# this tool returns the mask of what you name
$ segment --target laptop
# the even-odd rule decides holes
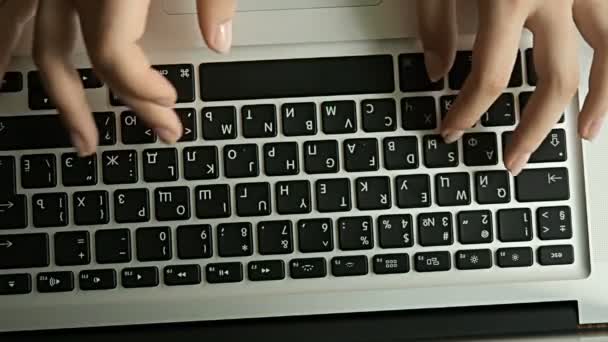
[[[7,74],[0,100],[0,332],[49,331],[137,326],[149,334],[164,336],[172,329],[202,327],[201,336],[286,340],[371,340],[381,337],[388,340],[594,331],[608,321],[608,240],[605,179],[608,169],[608,137],[601,137],[594,144],[582,143],[577,134],[577,117],[588,79],[582,77],[580,91],[524,172],[515,179],[503,169],[503,149],[535,84],[531,36],[525,32],[509,88],[457,144],[445,145],[436,129],[470,69],[475,11],[472,2],[459,3],[461,13],[472,13],[460,23],[462,35],[454,68],[444,81],[429,83],[416,33],[413,0],[241,0],[235,20],[235,46],[229,55],[216,55],[204,47],[197,25],[194,2],[189,0],[153,0],[148,30],[142,42],[153,64],[180,91],[177,111],[185,127],[185,135],[176,145],[163,145],[95,76],[81,46],[75,58],[101,135],[97,156],[78,159],[43,88],[24,41]],[[587,58],[580,68],[586,76]]]

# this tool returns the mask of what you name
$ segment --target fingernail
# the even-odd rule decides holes
[[[153,131],[160,137],[160,139],[167,143],[175,143],[180,138],[179,134],[172,130],[165,128],[157,128]]]
[[[591,125],[590,124],[585,135],[585,139],[592,141],[596,139],[599,135],[602,129],[603,125],[603,119],[597,119],[599,120],[595,120]]]
[[[85,141],[82,136],[78,133],[76,132],[72,132],[71,134],[71,138],[72,144],[77,151],[79,156],[81,157],[85,157],[91,154],[87,145]]]
[[[519,175],[527,164],[531,156],[530,154],[523,153],[515,157],[511,163],[507,167],[511,172],[512,175],[515,176]]]
[[[447,131],[441,134],[446,144],[451,144],[456,142],[463,136],[464,132],[465,131],[458,130],[454,131]]]
[[[428,76],[431,81],[436,82],[440,80],[443,76],[444,63],[440,55],[433,51],[426,51],[424,55],[425,59],[425,64]]]
[[[217,26],[213,39],[213,46],[212,48],[221,53],[227,53],[230,51],[232,44],[232,20],[229,20]]]

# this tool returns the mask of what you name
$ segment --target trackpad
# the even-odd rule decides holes
[[[366,6],[372,6],[381,4],[382,0],[238,0],[238,11],[261,11],[284,10],[304,9],[325,8],[347,7]],[[191,0],[164,0],[164,9],[169,14],[192,14],[196,13],[195,1]]]

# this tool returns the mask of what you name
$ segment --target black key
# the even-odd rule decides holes
[[[428,214],[418,214],[418,234],[419,244],[423,246],[447,246],[453,244],[454,240],[453,235],[453,225],[451,213],[432,213]]]
[[[218,243],[218,253],[220,257],[227,257],[248,256],[253,254],[253,250],[252,227],[250,223],[228,223],[218,225],[217,229]]]
[[[327,276],[327,269],[326,262],[325,258],[307,258],[305,259],[292,259],[289,264],[290,268],[290,277],[294,279],[321,278]]]
[[[307,219],[298,221],[298,234],[299,250],[304,253],[325,252],[333,250],[333,227],[331,219]]]
[[[502,248],[497,250],[496,255],[496,262],[498,266],[503,268],[518,267],[527,267],[532,266],[533,262],[533,253],[532,248],[528,247],[520,247],[516,248]]]
[[[27,201],[27,197],[24,195],[6,195],[6,193],[0,197],[0,222],[2,222],[0,229],[19,229],[26,228],[28,224]]]
[[[125,223],[146,222],[150,220],[149,205],[149,195],[147,189],[130,189],[126,190],[116,190],[114,193],[114,202],[115,220],[119,223]]]
[[[466,166],[489,166],[498,164],[498,153],[497,138],[495,133],[472,133],[463,135],[463,159]]]
[[[258,245],[259,253],[263,255],[288,254],[293,253],[293,230],[291,221],[267,221],[265,222],[259,222],[257,226],[258,240]]]
[[[504,93],[494,102],[487,112],[482,115],[481,122],[484,127],[488,127],[509,126],[515,125],[516,121],[515,112],[515,103],[513,94],[509,93]]]
[[[120,263],[126,263],[131,261],[131,248],[130,229],[116,229],[114,230],[99,230],[95,232],[95,241],[96,261],[101,264]]]
[[[66,153],[62,155],[62,181],[64,186],[91,186],[97,184],[97,159],[96,155],[88,157],[81,158],[75,153]]]
[[[155,203],[155,208],[156,220],[163,221],[186,220],[191,217],[190,204],[190,192],[188,187],[175,187],[171,188],[158,188],[154,191]]]
[[[446,144],[441,136],[437,135],[433,135],[429,136],[425,136],[423,140],[424,160],[426,167],[431,168],[455,167],[459,165],[458,144],[456,143],[450,144]]]
[[[460,90],[471,71],[472,65],[472,51],[458,51],[454,63],[453,67],[449,74],[449,85],[452,90]],[[518,52],[516,61],[508,85],[509,88],[514,87],[520,87],[523,83],[521,55]]]
[[[155,261],[170,260],[172,256],[172,252],[171,229],[168,227],[160,227],[156,228],[140,228],[136,230],[136,243],[137,257],[139,261]]]
[[[19,92],[23,90],[23,77],[22,73],[18,72],[6,72],[2,80],[0,80],[0,93],[6,93]]]
[[[92,69],[78,69],[78,72],[84,88],[87,89],[101,88],[103,86],[103,82],[98,78]]]
[[[152,128],[148,128],[143,121],[139,119],[135,113],[130,111],[126,111],[121,114],[121,132],[122,142],[125,144],[145,144],[154,143],[158,140],[156,134]]]
[[[400,88],[402,92],[428,91],[441,90],[444,88],[444,80],[442,79],[436,82],[430,80],[426,71],[424,55],[421,53],[412,53],[410,54],[403,54],[399,56]]]
[[[44,89],[28,89],[28,102],[30,110],[47,110],[56,109],[56,107]]]
[[[536,86],[537,84],[537,76],[535,68],[534,60],[533,55],[533,50],[532,48],[528,48],[525,52],[526,64],[526,70],[528,83],[532,86]]]
[[[283,260],[266,260],[264,261],[255,261],[249,262],[248,267],[248,277],[250,281],[262,281],[281,280],[285,278],[285,266]]]
[[[28,274],[5,274],[0,276],[0,295],[11,295],[26,294],[31,293],[32,289],[31,280],[31,276]]]
[[[395,183],[397,198],[397,203],[398,207],[403,209],[408,208],[415,208],[430,207],[431,205],[432,197],[430,189],[430,177],[427,175],[410,175],[406,176],[400,176],[396,178]]]
[[[373,222],[371,217],[367,216],[357,217],[342,218],[338,219],[338,230],[339,246],[341,250],[361,250],[372,249],[374,244],[373,233]]]
[[[343,141],[344,165],[345,171],[354,172],[377,171],[379,168],[379,160],[378,143],[377,139],[351,139]]]
[[[228,263],[219,263],[207,264],[205,268],[205,275],[206,279],[210,284],[225,283],[230,283],[241,282],[243,279],[243,265],[239,262],[230,262]]]
[[[241,111],[242,129],[242,133],[245,138],[268,138],[277,136],[277,126],[276,109],[275,105],[250,105],[242,107]]]
[[[414,242],[413,235],[413,220],[411,215],[407,214],[401,215],[387,215],[378,217],[378,222],[377,220],[378,227],[379,243],[381,248],[401,248],[412,247]]]
[[[389,254],[375,255],[372,260],[373,260],[373,269],[375,274],[395,274],[406,273],[410,271],[409,255],[405,253],[401,254]]]
[[[538,237],[542,240],[551,240],[568,239],[572,238],[573,233],[572,230],[571,211],[569,207],[563,206],[558,207],[545,207],[537,209],[537,221]]]
[[[498,227],[498,237],[500,241],[505,242],[530,241],[532,240],[532,215],[530,209],[504,209],[498,211],[497,215]]]
[[[520,116],[523,116],[525,113],[525,109],[530,99],[533,94],[533,92],[521,92],[519,96],[520,108]],[[560,124],[565,122],[565,113],[564,115],[563,113],[558,122]]]
[[[213,247],[211,227],[210,225],[193,225],[189,226],[181,226],[176,229],[177,241],[177,254],[180,259],[191,259],[210,258],[213,254]]]
[[[264,152],[264,167],[266,175],[271,176],[280,176],[295,175],[299,173],[299,155],[297,143],[292,142],[290,143],[273,143],[265,144],[263,148]]]
[[[537,150],[530,157],[529,163],[563,162],[567,160],[567,151],[565,130],[561,129],[554,129],[543,141]],[[513,134],[512,132],[505,132],[503,135],[503,152],[510,142]]]
[[[32,201],[33,223],[36,228],[41,228],[66,227],[69,222],[67,193],[46,193],[44,194],[36,194],[32,196]]]
[[[333,102],[325,102],[321,104],[322,118],[323,132],[326,134],[340,134],[355,133],[357,130],[356,105],[354,101],[335,101]]]
[[[62,272],[57,272],[39,273],[37,276],[37,288],[38,292],[43,293],[65,292],[74,291],[74,276],[73,272],[64,271]]]
[[[537,255],[538,259],[538,263],[545,266],[558,265],[568,265],[574,263],[574,251],[572,245],[557,245],[553,246],[543,246],[538,248]]]
[[[11,156],[0,156],[0,179],[2,179],[2,182],[0,182],[0,193],[6,195],[12,195],[16,193],[16,167],[15,158]]]
[[[65,266],[86,265],[91,262],[89,232],[85,231],[77,231],[73,232],[65,232],[55,233],[54,237],[55,249],[55,264],[59,266]]]
[[[401,102],[402,112],[402,128],[405,130],[433,130],[437,128],[437,112],[435,99],[432,97],[411,97],[409,98],[403,98]]]
[[[231,213],[231,204],[230,189],[228,185],[218,184],[220,185],[213,185],[197,186],[195,189],[196,212],[197,218],[202,219],[219,218],[230,217]]]
[[[100,269],[98,270],[84,270],[79,273],[79,281],[80,289],[84,291],[109,290],[117,288],[117,277],[115,269]]]
[[[569,187],[569,176],[567,168],[549,168],[543,169],[524,170],[520,175],[515,178],[516,193],[516,197],[519,202],[554,201],[567,200],[570,198]]]
[[[365,100],[361,102],[362,123],[362,127],[365,132],[386,132],[395,131],[397,128],[397,124],[396,103],[394,99],[378,99],[374,100]]]
[[[195,109],[191,108],[179,108],[175,110],[182,124],[183,128],[183,133],[182,137],[177,142],[182,142],[197,141],[197,113]]]
[[[112,112],[99,112],[94,114],[94,118],[99,134],[99,146],[108,146],[116,144],[116,123],[115,114]]]
[[[202,109],[202,128],[203,138],[206,140],[218,140],[235,139],[237,135],[236,116],[236,107],[207,107]]]
[[[143,177],[146,182],[165,182],[176,181],[178,178],[178,171],[177,150],[173,148],[169,149],[152,149],[144,150],[142,155],[143,163]]]
[[[474,250],[458,251],[455,257],[456,263],[456,267],[460,270],[466,270],[487,269],[492,267],[492,256],[491,250],[487,249],[480,249],[478,250]]]
[[[363,256],[350,256],[336,257],[332,258],[331,263],[332,271],[332,275],[338,277],[353,276],[357,276],[366,275],[368,272],[368,261],[366,256],[362,255]]]
[[[462,206],[471,204],[470,185],[470,177],[468,173],[451,173],[449,174],[438,174],[435,178],[436,192],[437,204],[441,206]]]
[[[317,210],[320,212],[333,212],[350,211],[352,206],[351,202],[350,185],[349,179],[329,179],[327,180],[319,180],[315,182],[316,192],[316,198]]]
[[[177,92],[177,103],[194,102],[195,98],[194,68],[193,64],[179,64],[177,65],[158,65],[152,66],[157,70],[173,85]]]
[[[508,172],[504,171],[485,171],[475,173],[476,193],[476,199],[479,204],[491,204],[508,203],[511,201],[510,182],[510,178]]]
[[[177,266],[166,266],[164,269],[164,283],[169,286],[197,285],[201,283],[201,270],[200,265],[179,265]]]
[[[272,201],[271,203],[270,184],[268,183],[247,183],[245,184],[237,184],[235,188],[236,200],[236,207],[237,215],[242,217],[261,216],[266,216],[271,214],[271,209]]]
[[[357,208],[360,210],[373,210],[390,209],[392,206],[390,186],[390,177],[367,177],[365,178],[359,178],[355,181],[356,187],[356,192]]]
[[[114,106],[125,106],[125,105],[119,97],[110,90],[109,93],[109,100],[111,105]]]
[[[451,269],[451,257],[449,252],[426,252],[422,253],[416,253],[414,257],[414,267],[417,272],[434,272],[447,271]]]
[[[474,244],[491,243],[493,240],[493,228],[492,213],[486,209],[482,211],[470,211],[460,212],[458,215],[458,229],[459,231],[458,236],[460,244]]]
[[[57,186],[56,173],[56,160],[54,155],[50,154],[45,154],[43,155],[27,155],[21,157],[21,180],[23,188],[29,189],[38,188],[51,188]]]
[[[0,269],[29,268],[46,267],[50,265],[49,246],[49,238],[47,234],[19,234],[17,235],[0,235]]]
[[[316,105],[313,103],[291,103],[282,105],[282,124],[283,134],[288,137],[295,136],[300,136],[315,135],[317,131]]]
[[[275,193],[277,212],[282,215],[299,214],[311,213],[312,209],[310,183],[307,179],[302,181],[293,181],[277,182],[275,185]]]
[[[383,142],[384,150],[384,167],[389,170],[407,170],[419,168],[419,162],[418,141],[417,137],[396,137],[394,138],[385,138]]]
[[[391,55],[375,55],[371,56],[360,56],[296,59],[290,59],[221,63],[201,63],[200,70],[201,96],[203,101],[214,101],[285,98],[298,97],[388,93],[392,93],[395,87],[393,59]],[[245,75],[250,80],[260,80],[260,82],[242,82]],[[321,82],[319,75],[323,75]]]
[[[455,95],[444,95],[446,96],[441,96],[439,102],[440,102],[440,106],[441,118],[443,120],[451,109],[456,100],[457,96]]]
[[[124,288],[134,288],[155,287],[159,285],[159,276],[157,267],[139,267],[137,268],[127,268],[122,270],[121,275],[121,283]]]
[[[339,171],[338,142],[334,140],[328,141],[309,141],[304,143],[304,163],[306,173],[310,174],[331,173],[336,173]]]
[[[107,151],[102,153],[103,179],[104,183],[108,185],[117,184],[129,184],[136,183],[138,180],[137,152],[133,150],[124,150],[120,151]]]
[[[183,149],[183,166],[184,178],[188,180],[204,180],[217,179],[219,175],[218,148],[214,146],[202,146],[200,147],[188,147]]]
[[[74,222],[77,225],[88,226],[105,224],[109,223],[110,216],[109,211],[109,200],[107,191],[92,191],[88,192],[77,192],[73,194]]]
[[[238,145],[226,145],[223,150],[224,158],[224,173],[227,178],[240,178],[255,177],[259,176],[259,162],[257,145],[253,144],[242,144]]]

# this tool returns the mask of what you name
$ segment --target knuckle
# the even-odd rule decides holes
[[[117,63],[116,59],[118,55],[113,48],[114,44],[110,41],[102,39],[88,46],[91,62],[100,73],[110,73],[114,70]]]

